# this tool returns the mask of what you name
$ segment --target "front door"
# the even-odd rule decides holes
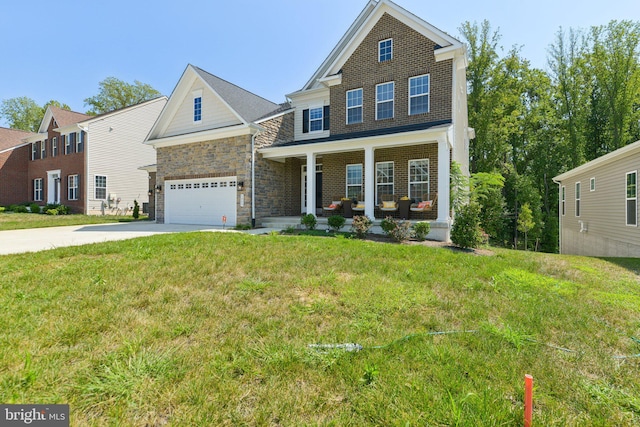
[[[60,176],[62,171],[59,170],[55,171],[47,171],[47,204],[60,204],[60,200],[61,180]]]
[[[316,198],[316,216],[322,212],[322,164],[316,164],[316,192],[315,190]],[[303,164],[302,169],[302,180],[301,184],[302,190],[302,204],[301,208],[303,213],[306,213],[307,207],[307,166]]]

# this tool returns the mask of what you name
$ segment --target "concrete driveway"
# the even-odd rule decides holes
[[[0,231],[0,255],[33,252],[68,246],[75,246],[108,241],[121,240],[167,233],[174,233],[200,231],[235,231],[228,229],[224,230],[220,227],[192,225],[158,224],[151,222],[132,222],[128,223],[120,223],[74,226],[55,227],[32,229]],[[270,229],[260,229],[258,230],[248,230],[252,234],[268,233]]]

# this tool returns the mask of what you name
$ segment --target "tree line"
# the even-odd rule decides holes
[[[501,55],[499,44],[501,36],[486,20],[479,24],[466,22],[459,29],[467,44],[469,59],[467,73],[469,122],[477,137],[470,143],[470,165],[473,200],[480,206],[480,225],[492,242],[509,247],[525,247],[524,229],[527,247],[550,252],[558,251],[558,188],[552,177],[640,139],[640,23],[629,21],[612,21],[605,25],[582,30],[560,28],[548,49],[547,70],[533,68],[516,46]],[[519,218],[524,210],[525,219]]]
[[[160,96],[160,92],[149,85],[136,80],[132,84],[113,77],[108,77],[99,83],[99,93],[84,100],[85,105],[90,107],[85,114],[92,115],[98,115],[143,102]],[[68,105],[55,100],[50,101],[41,106],[31,98],[24,96],[0,101],[0,117],[6,120],[10,128],[33,132],[37,132],[48,106],[53,106],[64,109],[71,110]]]

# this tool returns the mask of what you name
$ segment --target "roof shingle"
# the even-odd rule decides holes
[[[22,138],[29,137],[27,136],[33,135],[33,133],[21,130],[0,127],[0,150],[4,150],[10,148],[23,144]]]

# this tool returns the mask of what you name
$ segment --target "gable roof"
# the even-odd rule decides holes
[[[386,13],[397,19],[436,43],[440,47],[437,51],[436,60],[450,58],[457,51],[461,53],[465,53],[465,46],[460,41],[432,25],[389,0],[369,0],[366,6],[318,69],[300,91],[303,91],[320,87],[318,80],[337,74],[345,63],[375,25],[382,17]]]
[[[46,133],[49,125],[52,118],[54,118],[58,128],[63,127],[77,123],[92,117],[92,116],[86,114],[75,112],[52,106],[48,106],[39,128],[38,133]]]
[[[0,127],[0,151],[1,151],[17,147],[17,146],[24,145],[22,139],[33,134],[26,131],[15,129]]]

